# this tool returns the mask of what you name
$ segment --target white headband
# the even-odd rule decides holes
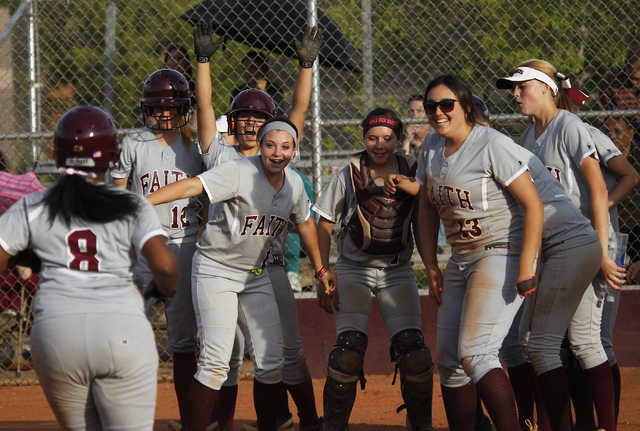
[[[548,85],[556,96],[558,92],[558,87],[555,81],[545,73],[541,72],[536,69],[527,67],[518,67],[512,76],[498,79],[496,83],[497,88],[502,89],[508,89],[512,88],[512,82],[522,82],[535,79]],[[571,86],[568,79],[561,74],[557,74],[558,78],[563,79],[562,84],[562,88],[571,88]]]
[[[293,127],[289,124],[283,121],[273,121],[264,125],[261,130],[259,138],[259,142],[261,143],[263,138],[268,132],[276,130],[288,132],[292,137],[295,145],[297,142],[297,133]]]

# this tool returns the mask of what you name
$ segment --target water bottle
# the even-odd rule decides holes
[[[609,257],[620,267],[625,267],[625,262],[628,239],[628,233],[613,232],[609,239],[609,248],[608,246]],[[613,294],[614,290],[606,283],[607,301],[611,302],[615,301]]]

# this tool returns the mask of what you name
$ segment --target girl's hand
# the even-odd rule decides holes
[[[337,276],[332,270],[327,270],[325,274],[319,279],[319,284],[317,289],[318,303],[321,308],[330,314],[334,314],[334,308],[337,312],[339,309],[339,295],[337,289]]]
[[[637,261],[629,266],[626,277],[628,282],[630,283],[635,282],[640,283],[640,261]]]
[[[625,279],[627,274],[625,269],[617,265],[608,255],[604,255],[601,267],[601,273],[607,283],[612,289],[617,290],[622,290],[621,286],[625,283]]]
[[[442,303],[440,294],[443,290],[443,282],[442,273],[440,269],[437,265],[430,265],[425,267],[425,271],[427,276],[427,280],[429,291],[429,295],[434,302],[438,308]]]

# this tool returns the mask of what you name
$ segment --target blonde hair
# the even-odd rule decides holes
[[[186,124],[181,127],[179,129],[183,137],[183,143],[187,149],[188,148],[195,142],[195,141],[197,137],[195,129],[187,122]]]
[[[530,59],[520,64],[519,67],[526,67],[538,70],[548,76],[556,83],[558,90],[557,95],[552,92],[552,97],[557,108],[567,110],[574,113],[578,111],[578,107],[571,99],[562,88],[560,79],[556,76],[557,70],[552,64],[544,60],[536,59]]]

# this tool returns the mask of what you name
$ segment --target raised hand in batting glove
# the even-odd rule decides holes
[[[319,53],[323,42],[323,38],[322,31],[315,26],[312,28],[307,27],[303,36],[302,44],[295,42],[296,49],[298,56],[300,66],[304,68],[311,68]]]
[[[224,37],[220,37],[214,44],[213,39],[213,27],[205,21],[198,21],[193,31],[194,46],[194,50],[198,63],[204,63],[209,62],[210,57],[213,55],[224,41]]]

